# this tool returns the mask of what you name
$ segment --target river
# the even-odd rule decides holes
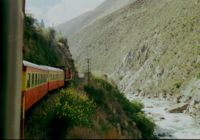
[[[192,117],[186,114],[182,113],[170,113],[166,111],[166,108],[169,108],[173,103],[169,101],[162,100],[156,99],[149,99],[141,97],[134,97],[134,95],[126,95],[129,100],[134,100],[136,99],[141,101],[144,105],[144,112],[155,121],[156,125],[155,134],[159,137],[157,138],[164,139],[200,139],[200,124],[196,122],[195,121]]]

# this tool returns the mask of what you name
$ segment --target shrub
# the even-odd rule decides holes
[[[122,107],[127,114],[127,115],[131,115],[129,114],[140,112],[143,107],[143,106],[140,102],[136,101],[131,102],[123,95],[125,94],[119,93],[116,94],[117,100],[122,106]]]
[[[92,100],[89,100],[89,99],[86,95],[82,94],[78,94],[76,91],[72,90],[66,90],[68,91],[62,90],[61,92],[61,96],[56,99],[56,116],[59,118],[57,119],[66,120],[70,126],[91,126],[92,122],[91,121],[91,117],[92,115],[95,111],[96,106]]]
[[[180,82],[176,82],[174,85],[177,89],[180,88],[182,83]]]
[[[198,79],[200,79],[200,73],[198,73],[197,76]]]
[[[110,84],[105,81],[98,79],[94,79],[92,83],[91,84],[84,87],[84,89],[96,103],[101,104],[114,104],[114,101],[116,101],[122,108],[125,113],[129,116],[131,121],[135,122],[138,128],[141,132],[142,133],[142,137],[146,139],[147,138],[154,138],[153,134],[155,126],[154,122],[151,119],[147,118],[142,110],[144,106],[143,104],[138,101],[135,100],[131,102],[125,97],[123,93],[120,93],[118,89],[115,88]],[[110,120],[109,120],[115,127],[115,124],[119,123],[121,118],[118,117],[120,116],[114,116],[115,114],[110,113]],[[112,99],[112,103],[111,101]]]
[[[134,113],[132,117],[132,118],[136,123],[137,127],[141,130],[142,134],[142,138],[147,139],[151,139],[155,136],[153,135],[154,131],[155,125],[153,121],[145,116],[145,114],[141,112],[139,112],[135,115]]]
[[[103,99],[102,101],[103,95],[103,91],[99,89],[96,89],[92,86],[84,86],[84,91],[88,93],[90,96],[89,95],[90,99],[93,99],[95,103],[99,104],[97,105],[102,105],[103,103]]]

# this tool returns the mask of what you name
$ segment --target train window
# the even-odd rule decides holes
[[[40,84],[42,84],[42,74],[40,74]]]
[[[46,74],[46,82],[48,82],[48,74]]]
[[[41,74],[41,83],[43,83],[43,74]]]
[[[44,74],[42,74],[42,78],[41,79],[42,83],[44,83]]]
[[[48,82],[48,74],[46,74],[46,82]]]
[[[40,82],[42,85],[42,73],[40,76]]]
[[[41,83],[43,83],[43,74],[41,74]]]
[[[39,81],[39,74],[37,74],[37,80],[38,86],[40,84]]]
[[[39,74],[39,84],[41,84],[41,74]]]
[[[37,73],[35,73],[35,85],[37,85]]]
[[[44,73],[44,84],[46,81],[46,75]]]
[[[34,87],[34,73],[32,73],[32,82],[31,87]]]
[[[27,78],[27,88],[30,88],[30,77],[31,79],[30,73],[28,73]]]

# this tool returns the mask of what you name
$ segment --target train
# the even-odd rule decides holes
[[[35,64],[27,61],[25,60],[23,60],[22,79],[22,98],[23,104],[22,102],[23,108],[23,110],[26,111],[30,109],[33,106],[40,100],[49,92],[59,88],[64,87],[65,83],[73,79],[73,73],[71,69],[64,69],[58,68],[42,65]]]

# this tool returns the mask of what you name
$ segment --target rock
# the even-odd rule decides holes
[[[160,120],[165,120],[165,118],[164,117],[160,117]]]
[[[173,107],[168,108],[168,112],[171,113],[183,113],[184,110],[186,110],[189,104],[187,103],[180,103],[178,104],[171,106]]]
[[[153,106],[146,106],[146,108],[153,108]]]
[[[161,137],[165,137],[167,135],[164,133],[159,133],[158,136]]]
[[[181,100],[182,96],[178,96],[176,99],[176,102],[179,103],[180,103],[180,98]]]
[[[167,98],[167,94],[165,90],[164,93],[163,92],[162,96],[165,100]]]

